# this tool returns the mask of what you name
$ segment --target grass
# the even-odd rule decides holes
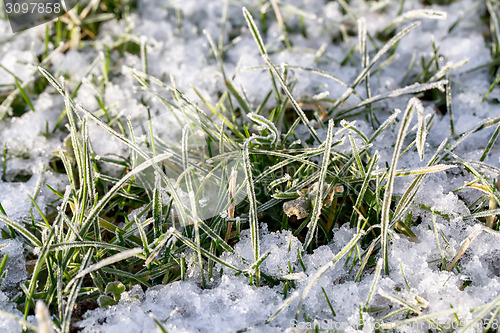
[[[273,89],[263,96],[256,110],[223,67],[225,54],[232,45],[226,45],[222,36],[216,44],[208,31],[203,31],[224,79],[225,87],[214,104],[194,88],[203,105],[197,104],[175,86],[149,74],[147,41],[125,32],[113,49],[100,53],[94,64],[100,71],[100,76],[87,75],[87,80],[93,84],[101,109],[96,114],[77,104],[73,100],[83,81],[72,87],[49,70],[50,60],[56,52],[94,47],[100,23],[113,18],[125,19],[135,7],[134,3],[107,0],[83,4],[47,28],[44,53],[38,60],[34,79],[23,82],[12,72],[15,84],[2,91],[0,118],[15,118],[27,112],[36,112],[32,102],[41,91],[54,89],[64,101],[60,122],[51,132],[69,134],[68,145],[57,152],[59,171],[67,175],[69,184],[64,191],[49,187],[61,199],[46,213],[37,207],[37,196],[32,199],[35,209],[30,220],[12,220],[2,209],[0,219],[6,226],[2,231],[3,238],[15,238],[24,244],[35,264],[28,281],[20,286],[23,295],[14,300],[25,316],[16,319],[28,330],[45,332],[48,326],[65,333],[72,330],[74,305],[89,298],[104,307],[117,303],[122,292],[137,284],[146,288],[186,278],[185,254],[194,253],[202,286],[219,273],[216,265],[246,276],[249,284],[275,286],[283,281],[290,294],[272,316],[259,325],[271,323],[277,315],[298,300],[295,319],[308,316],[303,306],[308,294],[326,272],[342,259],[356,271],[355,281],[370,277],[374,280],[359,315],[367,314],[376,293],[397,308],[379,319],[389,328],[425,320],[434,325],[436,319],[454,314],[455,310],[428,314],[395,295],[376,289],[383,269],[390,276],[388,257],[391,239],[396,233],[415,240],[411,224],[416,195],[427,174],[459,167],[475,178],[464,187],[484,191],[483,202],[489,201],[489,208],[471,207],[470,219],[483,219],[490,229],[499,230],[495,217],[500,200],[497,182],[487,174],[498,169],[484,163],[498,136],[500,118],[487,119],[462,133],[456,133],[451,115],[450,74],[458,65],[439,68],[439,47],[432,41],[434,53],[430,59],[420,59],[418,68],[410,67],[403,79],[404,87],[390,92],[373,95],[369,80],[390,63],[400,41],[413,33],[419,22],[405,23],[417,19],[442,19],[444,13],[430,10],[401,13],[377,38],[367,30],[365,19],[356,19],[358,44],[347,56],[349,62],[357,62],[359,73],[352,83],[346,83],[329,73],[315,69],[274,64],[271,55],[293,47],[291,21],[308,15],[300,9],[273,1],[243,10],[242,14],[262,56],[262,65],[269,73]],[[111,80],[113,64],[109,54],[114,51],[139,54],[141,66],[132,70],[137,86],[160,101],[178,122],[183,137],[177,146],[165,143],[154,131],[150,114],[146,139],[143,143],[135,136],[132,121],[110,116],[101,91]],[[352,238],[327,265],[318,270],[299,295],[285,277],[267,275],[259,269],[270,253],[261,253],[259,231],[261,221],[271,230],[291,230],[303,243],[302,255],[330,242],[337,227],[347,224],[354,229]],[[407,95],[419,97],[450,113],[450,137],[437,147],[424,168],[397,169],[398,161],[404,154],[416,153],[422,161],[428,148],[426,138],[433,120],[424,117],[422,102],[414,97],[410,98],[405,111],[397,110],[380,123],[374,115],[382,102]],[[326,77],[346,87],[339,99],[318,98],[312,105],[326,105],[323,117],[319,107],[311,111],[294,95],[289,73],[295,69]],[[114,158],[95,156],[89,135],[89,122],[93,122],[129,148],[131,155]],[[472,135],[492,126],[497,126],[478,162],[464,160],[453,151]],[[227,262],[221,254],[233,251],[243,229],[250,229],[254,257],[240,266]],[[284,201],[308,195],[315,185],[318,189],[311,198],[311,212],[300,221],[283,213]],[[398,130],[392,147],[392,159],[385,169],[376,168],[381,154],[372,148],[378,137],[394,129]],[[498,19],[493,8],[497,3],[487,0],[494,57],[498,56]],[[277,20],[281,35],[276,44],[266,45],[260,31],[271,24],[271,20]],[[474,312],[474,323],[490,315],[494,320],[499,303],[497,299]],[[347,120],[360,116],[368,118],[373,127],[373,134],[363,133]],[[394,195],[394,183],[397,177],[414,177],[400,197]],[[208,212],[199,203],[207,193],[212,193],[215,212]],[[105,175],[103,166],[106,162],[122,168],[120,176]],[[433,222],[442,270],[447,268],[440,246],[439,230]],[[402,310],[416,315],[410,319],[387,322]],[[341,1],[347,20],[354,21],[348,2]],[[11,154],[6,146],[3,157],[3,175]],[[201,129],[204,141],[201,148],[193,140]],[[26,322],[28,316],[35,314],[38,321],[38,328]],[[304,138],[296,132],[299,123],[308,130]],[[335,148],[345,143],[351,146],[346,154]],[[323,293],[334,317],[335,312],[324,288]],[[498,83],[498,74],[484,100]],[[360,100],[355,104],[347,103],[353,95]],[[458,258],[447,270],[458,269]],[[0,266],[0,274],[8,258],[4,257]],[[417,126],[410,127],[416,112]],[[310,119],[320,120],[316,129]]]

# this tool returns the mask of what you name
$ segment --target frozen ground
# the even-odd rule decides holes
[[[249,284],[248,278],[217,264],[208,288],[203,289],[195,251],[185,256],[188,267],[185,280],[143,289],[137,285],[125,292],[117,305],[88,311],[76,325],[84,332],[145,332],[160,331],[153,317],[169,332],[234,332],[240,330],[263,332],[299,332],[316,327],[349,332],[362,331],[371,332],[384,322],[408,323],[397,329],[406,332],[421,332],[425,328],[458,330],[456,318],[460,319],[463,328],[479,331],[499,304],[500,288],[500,233],[484,227],[484,222],[477,219],[463,219],[471,214],[469,207],[483,194],[476,188],[457,190],[476,177],[460,168],[427,175],[411,209],[418,243],[401,234],[392,233],[388,256],[389,275],[377,276],[374,261],[355,283],[359,264],[353,267],[345,255],[320,276],[316,275],[353,239],[357,231],[346,224],[334,230],[331,242],[299,257],[303,250],[301,242],[288,231],[269,232],[264,222],[260,226],[261,253],[271,252],[260,266],[263,274],[276,278],[279,283],[257,287]],[[71,92],[83,81],[74,100],[93,113],[101,109],[95,97],[98,93],[106,105],[110,118],[129,118],[135,127],[147,121],[148,107],[153,117],[154,132],[166,140],[177,140],[181,132],[165,114],[165,107],[149,91],[141,90],[132,69],[144,70],[140,54],[113,50],[110,55],[109,83],[99,91],[91,82],[101,74],[99,61],[105,51],[130,34],[146,44],[148,74],[170,83],[202,105],[193,87],[210,103],[217,103],[218,96],[224,89],[224,81],[205,34],[218,41],[225,4],[229,3],[223,43],[235,43],[224,55],[224,69],[238,89],[243,92],[254,109],[273,88],[269,73],[241,12],[244,5],[256,16],[257,1],[186,1],[138,0],[129,18],[105,22],[92,46],[55,54],[45,67],[56,77],[63,75]],[[422,80],[420,60],[434,57],[432,41],[438,49],[439,67],[451,69],[437,74],[433,81],[448,79],[451,83],[451,106],[455,133],[460,134],[472,129],[483,120],[499,117],[500,90],[498,86],[482,101],[491,84],[490,67],[477,68],[492,61],[491,48],[485,35],[488,27],[484,20],[486,7],[483,1],[464,0],[445,5],[424,6],[421,1],[403,1],[402,13],[423,9],[436,11],[424,18],[411,18],[397,29],[419,19],[422,23],[400,41],[388,65],[370,77],[372,95],[387,93]],[[317,68],[351,84],[360,72],[356,18],[365,20],[368,33],[374,37],[398,17],[400,1],[349,1],[353,16],[346,13],[336,1],[310,0],[278,1],[290,31],[287,37],[294,47],[284,49],[280,24],[271,19],[264,38],[274,64]],[[0,187],[0,201],[9,219],[28,222],[31,214],[40,217],[29,196],[33,198],[44,213],[57,206],[57,198],[44,184],[64,192],[67,178],[48,167],[59,148],[63,148],[66,134],[41,135],[56,126],[64,101],[54,89],[48,88],[33,101],[34,110],[17,117],[10,116],[12,109],[0,107],[0,143],[8,152]],[[0,21],[0,85],[7,88],[16,82],[3,68],[13,71],[21,82],[28,82],[38,75],[34,56],[43,52],[44,25],[12,36],[7,21]],[[16,299],[19,282],[29,279],[25,266],[25,257],[32,251],[15,240],[0,240],[0,255],[9,254],[0,300],[2,310],[22,317],[9,298]],[[423,101],[425,115],[433,116],[433,124],[428,134],[423,160],[412,148],[398,162],[398,169],[424,167],[441,142],[450,136],[450,113],[440,115],[434,102]],[[334,81],[309,71],[290,69],[289,80],[296,80],[292,95],[301,101],[326,92],[331,100],[340,99],[346,88]],[[89,134],[95,154],[102,157],[129,154],[128,149],[93,122],[89,122]],[[453,152],[464,160],[478,162],[495,128],[496,124],[473,134]],[[250,230],[244,230],[233,254],[225,253],[221,258],[244,271],[254,259]],[[392,160],[393,147],[399,126],[397,122],[376,139],[371,150],[381,153],[377,168],[382,169]],[[379,102],[374,111],[379,120],[384,121],[398,108],[404,110],[411,96],[404,95]],[[494,168],[476,166],[493,180],[499,167],[500,151],[495,144],[483,161]],[[460,260],[459,271],[442,269],[442,260],[449,265],[467,240],[472,241]],[[354,116],[356,127],[368,136],[374,131],[365,116]],[[396,180],[394,194],[401,196],[414,177],[401,177]],[[1,319],[1,331],[21,331],[21,326],[13,320]],[[477,324],[473,319],[491,303],[491,307]],[[359,102],[354,95],[347,99],[346,108]],[[322,140],[326,137],[326,128],[318,128],[318,134]],[[114,165],[105,169],[111,176],[118,173]],[[348,140],[334,149],[351,149]],[[308,133],[301,123],[296,133]],[[356,56],[345,59],[353,47]],[[493,316],[492,325],[497,327],[498,316]],[[266,108],[271,109],[276,103],[270,100]],[[363,83],[357,90],[365,96]],[[431,321],[419,320],[428,314]],[[30,179],[19,182],[20,175]],[[440,213],[433,216],[430,207]]]

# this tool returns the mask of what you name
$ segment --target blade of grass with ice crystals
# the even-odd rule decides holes
[[[399,114],[400,114],[401,110],[397,109],[396,109],[394,113],[383,122],[376,131],[375,131],[367,142],[367,144],[372,143],[376,138],[379,135],[396,119]]]
[[[242,10],[247,23],[256,42],[262,55],[267,54],[267,52],[263,41],[259,31],[252,16],[248,10],[247,10],[244,6]]]
[[[460,250],[448,266],[446,271],[452,271],[456,264],[467,250],[471,243],[478,235],[478,229],[475,229],[461,244],[462,246]],[[482,229],[483,231],[487,229],[493,230],[490,228],[482,226],[485,229]]]
[[[398,97],[404,95],[413,94],[430,90],[435,89],[444,90],[446,85],[450,82],[447,80],[441,80],[436,82],[424,83],[415,83],[411,85],[384,93],[368,98],[353,106],[344,109],[337,115],[345,115],[350,112],[361,107],[377,102],[384,99]]]
[[[352,150],[352,152],[355,158],[357,167],[361,178],[365,178],[365,174],[363,165],[362,164],[361,158],[358,151],[357,147],[351,132],[349,132],[348,135]]]
[[[319,143],[321,142],[314,128],[310,124],[309,120],[304,112],[289,90],[284,80],[274,65],[271,61],[267,54],[263,54],[263,58],[269,67],[271,71],[278,80],[283,90],[287,96],[294,109],[314,139]]]
[[[253,137],[246,140],[243,149],[243,164],[245,173],[247,188],[247,194],[250,205],[249,212],[249,219],[251,234],[252,246],[254,254],[254,260],[256,261],[260,258],[259,230],[257,214],[257,201],[255,193],[254,182],[252,174],[251,164],[249,152],[249,145],[252,139],[256,138]],[[255,271],[257,287],[260,285],[260,271],[258,267]]]
[[[157,156],[153,158],[147,160],[128,173],[117,182],[97,203],[88,214],[82,226],[81,233],[82,235],[86,234],[90,225],[94,219],[104,207],[111,199],[113,195],[121,189],[123,184],[127,182],[131,178],[148,168],[172,156],[172,153],[165,153]]]
[[[372,174],[374,167],[377,163],[379,159],[379,155],[378,150],[371,158],[369,162],[368,163],[366,174],[364,179],[360,190],[358,194],[357,193],[357,198],[355,203],[354,206],[355,207],[359,209],[365,198],[365,194],[371,179],[372,179]],[[356,211],[354,209],[351,216],[350,223],[351,227],[355,226],[354,225],[354,220],[356,215]],[[359,231],[359,224],[357,227],[357,231]]]
[[[319,155],[324,151],[324,147],[320,149],[316,149],[303,153],[299,155],[293,154],[287,154],[280,152],[276,151],[258,150],[253,151],[253,154],[267,154],[279,157],[284,158],[284,160],[272,166],[271,166],[258,176],[255,179],[256,182],[260,181],[277,170],[293,162],[300,162],[309,166],[314,167],[318,165],[308,159],[314,156]]]
[[[421,162],[423,159],[425,149],[425,145],[427,133],[427,129],[425,125],[425,118],[423,105],[420,103],[416,105],[417,117],[417,127],[416,142],[416,146]]]
[[[395,173],[400,152],[408,129],[416,106],[420,101],[413,97],[409,102],[404,114],[398,135],[396,141],[393,155],[387,178],[386,188],[384,194],[381,215],[381,229],[382,254],[384,258],[384,263],[385,273],[389,275],[388,248],[388,235],[390,223],[390,208],[394,186]]]
[[[82,127],[82,132],[81,155],[80,160],[82,164],[80,169],[83,170],[83,178],[80,173],[79,177],[84,179],[81,183],[81,189],[79,192],[77,211],[80,216],[78,219],[79,224],[81,225],[84,219],[86,210],[90,202],[95,204],[95,199],[97,195],[95,188],[95,180],[93,177],[92,168],[92,164],[90,160],[91,156],[90,140],[88,136],[87,117],[84,117]],[[98,219],[93,222],[94,228],[94,237],[97,241],[101,241],[101,234]],[[72,113],[70,106],[68,115]],[[66,91],[67,98],[69,98],[68,92]],[[79,141],[77,137],[75,141]]]
[[[265,323],[267,324],[274,320],[278,315],[280,313],[290,305],[294,300],[300,296],[300,293],[296,291],[294,292],[293,292],[291,296],[288,297],[285,301],[272,316],[267,319]]]
[[[437,80],[443,78],[441,77],[446,76],[447,81],[448,80],[450,71],[454,70],[467,64],[469,60],[467,58],[463,60],[458,62],[454,62],[450,61],[448,62],[433,75],[427,82],[433,82]]]
[[[270,135],[271,145],[273,145],[276,150],[279,136],[279,132],[273,122],[262,116],[254,113],[249,113],[251,114],[246,115],[253,121],[264,127],[270,131]]]
[[[261,55],[267,55],[267,52],[263,41],[259,31],[252,16],[248,10],[244,7],[242,9],[246,22],[249,27],[253,37],[257,44],[259,48]],[[276,83],[274,77],[270,70],[270,74],[273,85],[273,87],[275,91],[277,102],[278,105],[281,104],[281,97],[278,91]]]
[[[77,164],[79,179],[79,183],[84,184],[83,176],[85,172],[83,168],[82,152],[83,148],[79,139],[78,132],[70,99],[69,95],[66,90],[62,94],[64,100],[66,113],[70,129],[70,135],[73,153],[74,158]],[[86,189],[83,185],[82,188],[85,192]]]
[[[93,153],[88,129],[87,120],[85,117],[82,122],[84,122],[82,127],[83,147],[84,166],[85,174],[85,182],[87,185],[88,199],[91,203],[95,202],[97,196],[97,192],[95,186],[95,176],[93,170],[93,165],[91,160]]]
[[[144,264],[147,266],[151,262],[155,259],[155,257],[159,254],[161,250],[167,243],[169,241],[172,239],[172,234],[170,231],[166,231],[168,232],[160,236],[160,238],[163,237],[160,241],[155,248],[152,249],[151,253],[147,258]]]
[[[500,215],[500,209],[494,209],[492,210],[487,210],[468,215],[463,218],[465,220],[469,220],[477,218],[486,217],[491,216]]]
[[[106,249],[116,251],[124,251],[128,249],[128,248],[115,244],[102,242],[88,241],[84,241],[80,240],[78,241],[59,243],[52,244],[49,248],[50,252],[55,252],[72,248],[81,248],[90,247]]]
[[[389,51],[395,44],[405,36],[413,29],[421,23],[417,21],[402,30],[392,38],[381,48],[370,62],[366,68],[360,73],[351,86],[335,103],[331,110],[335,110],[345,102],[359,83],[364,79],[375,64],[375,63],[379,61],[383,55]]]
[[[495,186],[487,182],[486,178],[483,175],[483,174],[473,167],[471,163],[462,159],[458,156],[452,152],[449,151],[447,152],[451,155],[456,159],[465,167],[476,176],[479,181],[481,181],[481,182],[485,189],[489,192],[490,196],[494,198],[499,206],[500,204],[500,197],[498,193],[498,191],[496,191]]]
[[[28,293],[26,296],[25,306],[24,319],[27,319],[28,314],[31,302],[36,288],[38,284],[38,275],[40,272],[47,256],[49,252],[50,246],[54,240],[55,228],[51,228],[48,237],[40,250],[32,275],[30,277],[30,281],[28,289]]]
[[[375,289],[378,283],[380,277],[383,264],[383,259],[379,258],[377,262],[375,270],[373,279],[368,296],[364,306],[363,310],[367,310],[370,304],[375,292]]]
[[[365,253],[365,257],[361,263],[357,274],[354,281],[357,282],[359,281],[366,265],[368,262],[375,246],[378,242],[377,240],[373,240],[371,244],[367,251]]]
[[[201,244],[199,228],[196,200],[194,194],[193,185],[192,172],[188,171],[186,178],[187,189],[191,207],[191,215],[193,219],[194,223],[195,234],[196,250],[199,264],[200,272],[202,278],[202,282],[203,288],[205,285],[205,277],[203,268],[203,264],[201,250]],[[188,142],[188,136],[189,130],[187,124],[182,130],[182,154],[183,166],[186,171],[190,169],[189,163]]]
[[[363,16],[362,18],[358,19],[358,45],[361,57],[361,68],[367,68],[369,61],[369,56],[368,49],[366,44],[367,42],[367,37],[366,20]],[[365,83],[366,98],[370,99],[372,96],[370,85],[370,72],[368,72],[366,76]],[[373,128],[375,124],[375,117],[373,113],[373,108],[371,103],[367,105],[367,109],[370,119]]]
[[[387,27],[383,29],[382,33],[385,35],[391,32],[404,22],[415,19],[432,19],[445,20],[447,16],[447,13],[442,11],[430,9],[417,9],[408,11],[394,19]]]
[[[395,303],[397,303],[401,305],[405,308],[419,315],[422,315],[422,312],[413,306],[402,300],[388,293],[381,289],[379,289],[378,292],[379,295]]]
[[[327,172],[330,161],[331,149],[333,138],[334,123],[332,119],[330,119],[328,124],[328,128],[327,137],[325,143],[325,149],[318,182],[318,190],[315,197],[311,219],[308,225],[309,229],[304,241],[304,249],[306,249],[311,243],[314,236],[316,232],[318,222],[323,204],[323,200],[324,186]]]
[[[68,292],[70,287],[79,279],[84,277],[86,274],[90,273],[117,262],[122,261],[127,259],[138,255],[143,252],[143,248],[133,248],[128,250],[120,252],[107,258],[101,260],[95,264],[89,266],[82,270],[70,280],[65,289],[66,292]]]
[[[334,258],[325,265],[320,268],[311,279],[304,289],[302,293],[300,301],[295,314],[295,319],[297,319],[300,313],[301,308],[304,301],[307,296],[319,279],[331,268],[345,255],[353,248],[365,233],[361,231],[354,235],[350,242],[343,247],[335,256]]]
[[[301,66],[289,65],[288,68],[291,69],[305,71],[322,76],[326,78],[330,79],[346,88],[349,88],[349,84],[337,77],[329,73],[315,68],[305,67]],[[353,94],[361,100],[362,100],[362,97],[355,91],[353,91]]]
[[[153,191],[153,199],[152,197],[153,205],[152,210],[153,212],[154,224],[153,228],[155,237],[159,237],[161,232],[162,218],[162,194],[159,175],[155,172],[155,185]]]
[[[498,73],[496,77],[490,87],[486,93],[483,97],[482,102],[484,102],[489,95],[498,84],[500,81],[500,71],[498,71]]]
[[[141,239],[144,250],[145,256],[148,257],[150,253],[148,241],[144,228],[142,224],[137,218],[137,216],[134,216],[134,220]]]
[[[500,305],[500,297],[497,297],[496,299],[489,303],[485,304],[483,309],[462,328],[458,333],[463,333],[467,332],[476,325],[485,317],[490,313],[492,312],[495,307],[499,307]]]
[[[31,242],[34,246],[38,247],[42,247],[44,245],[29,231],[23,226],[18,224],[7,217],[3,215],[0,214],[0,221],[4,223],[8,226],[20,233],[23,236]]]
[[[224,261],[218,257],[218,256],[211,253],[203,248],[200,248],[201,252],[206,258],[210,259],[235,271],[241,273],[244,271],[229,263]],[[183,243],[190,248],[196,251],[197,249],[197,245],[192,241],[184,236],[176,230],[171,229],[171,233]]]
[[[452,100],[451,87],[451,83],[449,80],[449,72],[447,72],[446,75],[446,80],[448,80],[448,83],[445,88],[446,108],[449,117],[450,129],[450,136],[454,139],[456,139],[454,124],[453,115]]]
[[[441,247],[439,240],[439,232],[440,230],[437,225],[436,216],[434,209],[432,209],[432,220],[435,237],[436,242],[438,250],[441,260],[441,268],[443,271],[446,267],[446,260],[444,256],[443,255]]]
[[[382,323],[378,326],[382,329],[391,329],[393,330],[400,326],[407,327],[420,327],[414,324],[423,321],[429,321],[435,319],[446,317],[446,316],[455,314],[458,310],[455,308],[435,313],[425,315],[415,316],[409,319],[404,320],[396,322],[386,323]]]
[[[61,332],[64,333],[70,333],[70,326],[73,309],[75,303],[83,281],[83,278],[79,278],[77,282],[78,283],[74,283],[71,289],[66,302],[63,316]],[[80,272],[86,269],[90,263],[93,256],[94,250],[90,249],[85,255],[80,266]]]
[[[417,192],[421,185],[426,173],[422,171],[417,176],[408,187],[403,195],[400,199],[394,211],[393,221],[400,219],[410,206]],[[446,167],[450,168],[455,166],[449,166],[433,165],[438,159],[439,155],[446,145],[448,139],[445,139],[440,145],[436,151],[434,155],[429,161],[426,168],[438,168],[437,171],[446,170]]]
[[[479,160],[481,162],[483,162],[487,156],[492,147],[496,141],[500,132],[500,122],[499,124],[492,135],[486,146],[482,155]]]
[[[254,263],[250,264],[250,268],[243,271],[244,273],[249,272],[255,271],[262,263],[271,253],[272,250],[270,249],[267,251],[258,258]]]
[[[458,146],[462,143],[471,135],[479,131],[489,127],[496,124],[500,123],[500,117],[497,117],[493,118],[488,118],[481,121],[476,124],[470,129],[460,134],[458,138],[448,150],[450,152],[454,151]],[[447,153],[441,157],[441,160],[447,157]]]
[[[398,177],[414,175],[419,175],[444,171],[449,169],[456,168],[456,165],[438,164],[434,165],[410,169],[399,169],[395,171],[395,176]],[[381,176],[388,177],[386,170],[378,170],[372,173],[372,180],[374,176]]]
[[[58,155],[62,162],[70,184],[71,188],[73,192],[76,192],[76,185],[75,178],[73,172],[73,168],[69,159],[60,147],[58,150]]]
[[[243,7],[243,13],[254,38],[260,50],[262,56],[264,60],[267,64],[271,72],[278,80],[283,90],[287,96],[296,112],[315,140],[319,143],[320,141],[315,130],[310,126],[309,121],[307,117],[295,99],[294,99],[287,86],[286,83],[277,70],[269,58],[260,34],[253,18],[247,9]]]

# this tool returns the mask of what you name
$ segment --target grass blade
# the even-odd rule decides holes
[[[313,209],[311,219],[308,225],[309,229],[304,242],[304,249],[306,249],[311,243],[316,231],[318,222],[323,204],[323,200],[324,186],[327,172],[330,161],[331,149],[333,138],[334,123],[332,119],[329,120],[328,132],[325,145],[325,150],[321,167],[319,179],[318,183],[318,190],[315,197]]]
[[[334,258],[325,265],[320,268],[311,279],[303,291],[296,312],[295,318],[297,319],[300,313],[303,302],[306,298],[309,293],[320,278],[331,268],[346,254],[354,247],[364,234],[364,231],[360,231],[355,235],[353,237],[349,243],[344,246]]]
[[[387,179],[387,183],[383,199],[381,222],[382,228],[381,238],[382,244],[382,252],[384,259],[385,274],[389,274],[388,252],[388,235],[390,223],[390,208],[394,186],[395,173],[401,149],[403,145],[407,130],[408,130],[415,108],[421,103],[418,99],[412,98],[409,102],[404,114],[402,122],[399,130],[394,149],[394,151]]]

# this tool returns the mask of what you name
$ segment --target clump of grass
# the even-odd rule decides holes
[[[397,30],[411,15],[402,15],[388,26],[384,40],[371,58],[366,41],[371,38],[362,19],[358,21],[359,33],[360,73],[351,84],[343,82],[345,93],[331,104],[323,117],[317,116],[321,124],[315,129],[286,76],[293,66],[273,64],[251,12],[243,8],[243,13],[274,87],[263,99],[256,111],[226,75],[222,62],[225,46],[214,42],[209,34],[205,33],[225,81],[225,88],[216,104],[212,105],[195,89],[204,105],[203,109],[175,87],[148,74],[146,43],[139,43],[143,71],[134,68],[132,73],[143,90],[158,98],[172,114],[193,121],[187,125],[181,121],[182,139],[178,146],[168,146],[153,132],[150,117],[147,145],[141,145],[135,137],[133,123],[110,118],[102,102],[102,112],[97,115],[76,104],[64,80],[58,80],[45,69],[47,62],[42,61],[38,69],[41,76],[63,97],[71,146],[57,153],[70,184],[63,192],[50,188],[61,198],[57,210],[48,216],[39,211],[41,220],[13,221],[2,210],[0,220],[10,228],[2,234],[22,241],[36,262],[29,282],[21,286],[24,295],[16,300],[24,309],[24,320],[18,319],[30,329],[37,329],[25,322],[29,314],[36,314],[40,324],[66,333],[71,329],[74,305],[90,298],[104,307],[118,302],[121,292],[138,284],[146,288],[185,278],[185,254],[195,252],[202,287],[219,272],[214,272],[215,264],[243,275],[254,285],[274,285],[288,280],[280,276],[268,276],[259,269],[270,253],[260,253],[259,223],[265,222],[270,230],[291,230],[303,243],[305,253],[331,241],[335,228],[347,224],[353,229],[353,238],[330,262],[319,270],[301,294],[291,293],[266,324],[299,297],[296,318],[304,311],[302,306],[309,292],[323,274],[342,258],[347,256],[346,265],[357,269],[356,281],[360,280],[368,269],[375,269],[371,290],[360,313],[368,312],[383,268],[389,275],[388,256],[391,235],[397,232],[415,240],[411,227],[411,206],[426,174],[444,171],[456,165],[443,163],[451,160],[470,171],[477,178],[467,186],[485,190],[490,201],[500,203],[496,184],[480,170],[489,166],[461,160],[453,151],[473,133],[499,123],[499,118],[486,121],[445,141],[437,148],[425,167],[406,170],[397,169],[400,156],[414,150],[423,160],[427,133],[433,124],[423,116],[423,105],[416,97],[410,98],[405,112],[397,110],[380,124],[374,117],[374,104],[385,99],[425,92],[446,92],[449,82],[444,75],[453,68],[439,69],[437,46],[430,62],[422,61],[422,71],[414,77],[424,78],[423,83],[413,83],[389,93],[372,95],[369,79],[396,50],[399,41],[413,31],[418,22]],[[117,159],[95,157],[89,137],[88,124],[91,120],[129,148],[131,154]],[[242,227],[250,229],[254,261],[244,261],[242,266],[231,265],[220,256],[225,252],[232,252]],[[98,9],[120,7],[126,16],[127,5],[109,1],[77,10],[80,26],[74,17],[66,18],[82,30],[87,16],[90,21],[87,36],[91,35],[93,24],[111,15],[101,15]],[[393,127],[398,127],[391,163],[385,168],[377,168],[380,154],[372,149],[376,138]],[[453,311],[425,315],[420,309],[406,303],[395,295],[378,291],[381,296],[418,316],[408,320],[387,324],[391,327],[450,315]],[[302,219],[284,214],[283,202],[313,193],[310,213]],[[211,181],[200,181],[200,174],[220,185],[214,203],[218,214],[204,216],[198,202]],[[369,115],[375,130],[369,137],[345,119],[354,115],[354,111]],[[416,176],[400,197],[395,197],[393,191],[395,177]],[[207,149],[201,151],[190,142],[191,126],[202,130]],[[286,25],[277,2],[272,1],[273,12],[280,22],[285,47],[291,48]],[[112,163],[124,168],[119,178],[102,174],[101,163]],[[29,106],[30,99],[23,82],[18,82],[15,90]],[[487,212],[474,211],[470,218],[493,216],[499,212],[492,204]],[[477,314],[484,317],[499,303],[496,299]],[[107,59],[103,58],[102,72],[104,84],[109,80]],[[180,168],[179,181],[172,182],[169,171]],[[299,138],[296,128],[300,124],[307,129],[306,138]],[[498,127],[483,154],[488,154],[498,135]],[[357,105],[345,105],[351,94],[361,99]],[[153,174],[154,180],[145,185],[140,179],[143,174]],[[342,153],[336,147],[346,142],[350,143],[350,151]],[[332,74],[310,69],[299,68],[337,80]],[[65,38],[74,33],[70,28],[65,34],[57,32],[55,38]],[[355,90],[364,83],[365,97]],[[417,126],[409,127],[416,110]],[[265,107],[273,97],[275,106],[270,109]],[[420,17],[439,16],[425,11]],[[247,194],[244,200],[235,200],[242,193]],[[188,201],[180,197],[181,192],[187,193]],[[237,161],[228,168],[227,160]],[[349,11],[348,4],[342,1],[343,8]],[[327,134],[323,140],[320,128]],[[494,220],[490,219],[489,226],[494,227]]]

